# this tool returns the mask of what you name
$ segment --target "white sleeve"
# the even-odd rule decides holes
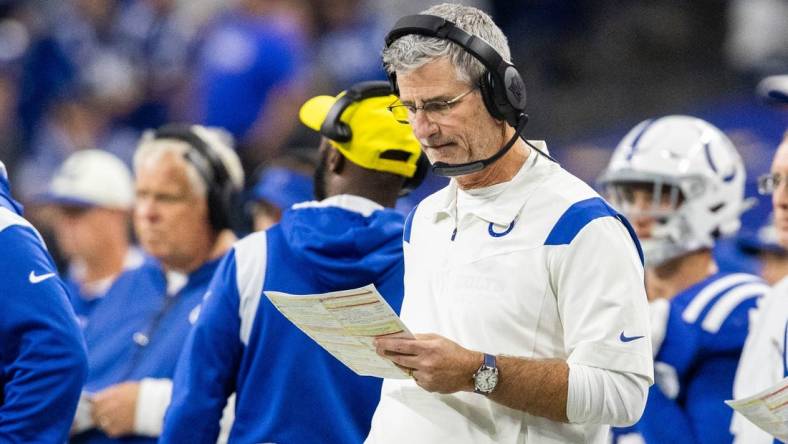
[[[146,436],[155,437],[160,436],[163,426],[163,418],[170,403],[172,392],[172,379],[163,379],[145,378],[140,381],[139,392],[135,411],[134,430],[137,434]]]
[[[71,430],[74,434],[80,433],[95,427],[92,417],[92,405],[91,396],[88,392],[82,391],[80,396]]]
[[[570,244],[556,247],[550,257],[551,285],[557,300],[563,328],[564,346],[570,363],[605,369],[622,373],[638,373],[653,382],[653,356],[647,297],[645,291],[643,268],[633,241],[623,224],[613,217],[600,217],[586,224],[573,239]]]
[[[650,383],[647,377],[633,373],[622,373],[573,363],[569,363],[568,395],[567,400],[567,417],[570,423],[609,424],[615,426],[628,426],[637,422],[644,411]]]

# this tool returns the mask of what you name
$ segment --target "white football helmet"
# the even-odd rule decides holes
[[[733,235],[740,228],[740,214],[751,206],[744,198],[745,170],[741,157],[730,140],[716,127],[703,120],[688,116],[673,115],[641,122],[626,135],[616,148],[609,164],[599,180],[613,205],[628,217],[649,217],[654,219],[650,237],[641,241],[647,266],[657,266],[669,260],[700,249],[713,247],[717,237]],[[653,200],[646,211],[635,208],[632,189],[648,187]]]

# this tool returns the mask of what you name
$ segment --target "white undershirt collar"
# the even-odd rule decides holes
[[[338,207],[350,211],[358,213],[367,218],[376,211],[383,210],[383,206],[369,199],[359,196],[347,194],[341,194],[326,198],[321,201],[311,201],[300,203],[293,205],[293,209],[325,207]]]

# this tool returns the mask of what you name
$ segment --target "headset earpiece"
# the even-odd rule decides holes
[[[211,226],[217,231],[232,227],[231,218],[236,192],[230,176],[223,162],[205,140],[193,130],[191,125],[179,124],[169,124],[161,127],[153,132],[154,139],[175,139],[186,143],[190,148],[185,157],[196,169],[206,184],[209,219]]]
[[[500,100],[495,97],[495,82],[494,78],[489,71],[485,71],[479,81],[479,87],[481,96],[484,104],[489,114],[494,118],[498,120],[506,120],[504,116],[501,112],[498,104]]]
[[[516,111],[523,112],[525,109],[527,101],[525,84],[519,71],[513,65],[509,65],[504,71],[503,79],[505,87],[503,89],[506,95],[506,102]]]

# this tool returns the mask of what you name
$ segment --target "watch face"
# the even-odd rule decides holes
[[[498,375],[496,369],[489,368],[485,368],[478,371],[475,377],[475,388],[479,391],[486,393],[490,392],[496,387],[498,380]]]

